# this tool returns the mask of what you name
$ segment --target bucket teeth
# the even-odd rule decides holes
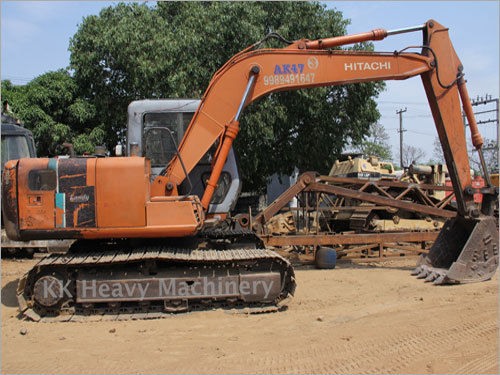
[[[433,284],[436,285],[440,285],[445,283],[446,276],[445,274],[441,274],[437,279],[433,281]]]
[[[422,271],[422,267],[421,266],[417,266],[411,273],[412,276],[416,276]]]
[[[450,281],[446,276],[446,272],[440,269],[438,269],[424,265],[420,265],[412,271],[412,275],[417,277],[419,279],[425,279],[425,282],[432,282],[436,285],[445,284]]]
[[[439,274],[435,271],[432,272],[426,277],[425,282],[431,282],[435,280],[439,277]]]
[[[422,267],[422,268],[421,272],[417,275],[417,279],[422,279],[427,277],[431,271],[426,267]]]

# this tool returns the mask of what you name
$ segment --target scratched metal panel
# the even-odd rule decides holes
[[[96,227],[95,200],[95,186],[87,186],[87,158],[70,158],[68,159],[58,159],[58,192],[64,194],[65,224],[66,227]]]

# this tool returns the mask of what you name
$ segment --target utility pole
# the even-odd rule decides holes
[[[403,168],[403,132],[407,130],[404,130],[403,127],[403,122],[402,113],[406,112],[407,110],[406,106],[405,109],[401,109],[397,111],[396,110],[396,114],[399,114],[400,130],[399,128],[400,138],[400,167]]]

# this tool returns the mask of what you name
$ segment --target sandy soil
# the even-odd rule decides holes
[[[295,297],[284,312],[255,315],[233,314],[221,311],[196,312],[156,320],[72,323],[36,323],[17,318],[15,290],[17,278],[34,264],[34,260],[3,260],[1,266],[2,305],[1,356],[3,373],[292,373],[499,373],[499,273],[490,282],[456,286],[433,286],[408,275],[415,259],[401,259],[371,265],[341,264],[334,270],[299,269],[296,273],[298,286]],[[22,328],[28,330],[24,336],[19,333]]]

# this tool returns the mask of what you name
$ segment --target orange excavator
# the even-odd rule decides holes
[[[473,143],[480,155],[483,142],[477,128],[464,81],[463,67],[452,46],[447,28],[431,19],[423,25],[390,31],[379,29],[364,33],[311,41],[306,39],[296,41],[281,49],[258,49],[259,42],[234,55],[213,77],[191,122],[171,161],[162,173],[150,183],[150,161],[142,157],[46,159],[21,159],[7,163],[3,174],[4,200],[4,221],[9,237],[16,240],[73,238],[77,240],[68,253],[44,258],[20,280],[17,292],[20,310],[27,316],[37,320],[51,318],[69,320],[86,315],[105,314],[125,316],[155,317],[166,313],[209,307],[244,308],[264,311],[282,307],[295,288],[293,269],[285,259],[266,249],[258,249],[259,241],[250,231],[217,231],[217,220],[205,215],[233,141],[238,134],[240,117],[245,106],[264,95],[278,91],[370,81],[401,80],[416,76],[421,77],[439,136],[456,197],[458,215],[446,223],[429,254],[421,259],[414,273],[438,284],[480,281],[490,279],[498,266],[498,232],[492,213],[499,190],[491,184],[484,162],[483,171],[486,179],[481,210],[474,205],[473,194],[479,192],[472,186],[461,112],[461,102],[470,126]],[[365,41],[380,40],[390,35],[422,30],[424,44],[392,53],[337,50],[331,48]],[[202,198],[188,194],[179,195],[179,188],[195,165],[214,144],[213,167]],[[164,127],[165,138],[175,142],[171,132]]]

